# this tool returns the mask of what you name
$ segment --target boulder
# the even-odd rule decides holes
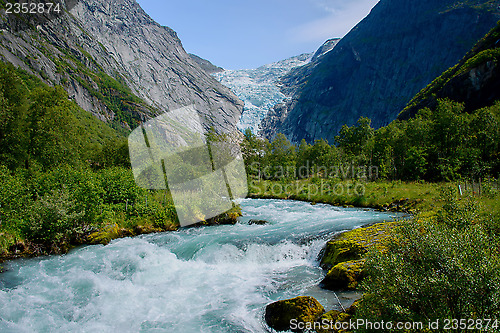
[[[333,240],[328,242],[324,250],[321,260],[320,264],[323,269],[329,270],[341,262],[357,260],[361,259],[364,254],[367,250],[361,245],[351,240],[343,240]]]
[[[365,260],[356,260],[354,261],[349,261],[340,263],[335,266],[329,270],[326,276],[322,281],[320,285],[322,288],[330,290],[355,290],[363,276],[363,268]]]
[[[317,320],[325,311],[323,307],[315,298],[311,297],[302,296],[291,299],[278,301],[267,305],[265,313],[265,321],[270,327],[277,331],[286,331],[290,330],[292,321],[305,324],[307,323],[312,324],[317,321]]]
[[[347,313],[333,310],[322,315],[318,320],[319,326],[320,328],[315,331],[318,333],[327,333],[348,332],[343,329],[340,323],[347,322],[351,319],[351,315]]]

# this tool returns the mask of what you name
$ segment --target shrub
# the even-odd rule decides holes
[[[64,189],[67,193],[71,200],[80,211],[84,212],[84,218],[88,224],[94,223],[99,212],[103,201],[104,191],[95,173],[90,170],[84,169],[76,169],[67,166],[58,168],[46,173],[35,181],[34,197],[43,197],[53,192],[53,189]]]
[[[133,175],[131,170],[119,167],[102,170],[99,175],[100,177],[100,181],[103,191],[103,201],[107,204],[112,204],[127,203],[132,204],[137,201],[143,191],[136,185]]]
[[[459,200],[453,188],[445,188],[442,195],[445,201],[444,206],[435,219],[426,221],[414,220],[402,224],[395,238],[383,252],[375,249],[369,252],[366,268],[367,277],[364,282],[363,287],[366,293],[362,308],[358,315],[361,318],[376,321],[384,320],[399,321],[424,321],[440,319],[467,318],[473,319],[486,318],[497,318],[500,314],[500,259],[497,254],[498,242],[478,220],[477,204],[471,199]]]
[[[75,201],[71,199],[69,193],[65,188],[48,193],[34,203],[31,207],[30,213],[22,225],[22,231],[26,239],[38,243],[46,245],[57,245],[69,242],[78,238],[91,230],[91,226],[87,225],[84,221],[85,211],[77,205]]]

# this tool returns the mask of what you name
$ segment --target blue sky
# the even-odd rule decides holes
[[[238,69],[253,68],[303,53],[315,51],[328,38],[342,37],[369,13],[378,0],[204,0],[137,0],[146,12],[159,23],[175,30],[180,38],[187,52],[194,53],[226,69]]]

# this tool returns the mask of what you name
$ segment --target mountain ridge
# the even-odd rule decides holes
[[[404,110],[398,116],[398,120],[406,120],[415,116],[421,109],[425,108],[434,109],[438,104],[439,99],[447,98],[457,102],[464,103],[464,111],[471,112],[481,108],[491,106],[495,101],[500,100],[500,93],[498,89],[500,85],[500,20],[495,27],[468,52],[462,60],[442,74],[421,91],[412,99]]]

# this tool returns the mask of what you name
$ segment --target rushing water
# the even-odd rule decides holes
[[[106,246],[88,246],[77,249],[66,255],[14,261],[7,265],[8,272],[0,275],[0,332],[179,332],[183,333],[218,332],[266,332],[263,316],[265,305],[273,301],[303,295],[315,296],[328,310],[339,306],[334,294],[316,287],[324,274],[318,266],[317,257],[325,242],[337,232],[354,228],[365,224],[393,219],[391,215],[373,211],[337,208],[328,205],[276,200],[246,200],[242,201],[243,217],[238,225],[184,229],[179,231],[117,240]],[[271,222],[266,225],[248,225],[249,219],[262,219]]]

